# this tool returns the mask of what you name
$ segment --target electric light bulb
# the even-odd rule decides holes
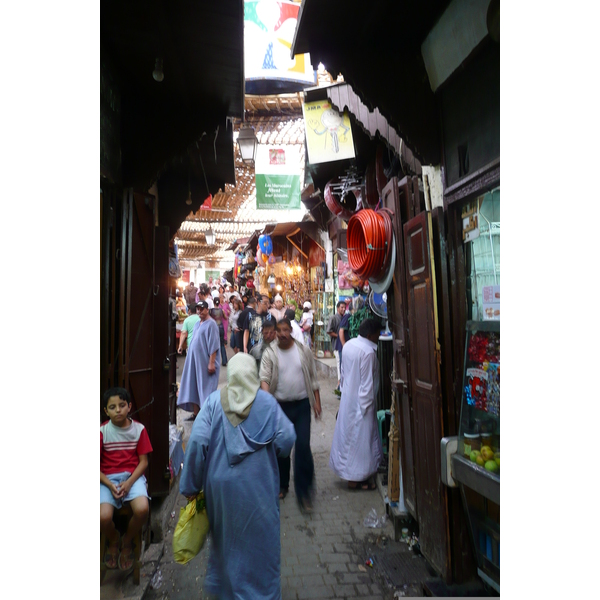
[[[162,82],[164,78],[164,75],[162,65],[162,59],[156,59],[155,66],[155,68],[152,75],[154,79],[158,82]]]

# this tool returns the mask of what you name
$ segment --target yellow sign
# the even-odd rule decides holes
[[[309,164],[315,164],[352,158],[354,158],[355,154],[350,119],[346,111],[342,115],[336,111],[328,100],[304,103],[303,109]]]

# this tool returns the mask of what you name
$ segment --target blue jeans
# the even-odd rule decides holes
[[[297,401],[288,401],[279,403],[284,413],[294,425],[296,436],[294,455],[294,486],[297,498],[300,501],[310,497],[314,475],[314,464],[310,446],[311,409],[309,399],[305,398]],[[289,488],[291,461],[290,457],[283,458],[277,457],[280,475],[280,490]]]
[[[221,351],[222,365],[222,366],[226,366],[228,361],[227,357],[226,348],[224,344],[221,344],[220,351]]]

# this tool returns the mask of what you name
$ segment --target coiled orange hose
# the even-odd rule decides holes
[[[353,272],[363,279],[370,279],[376,281],[384,276],[389,265],[391,253],[391,242],[393,233],[391,218],[387,212],[368,209],[363,209],[354,214],[349,220],[347,235],[348,261]]]

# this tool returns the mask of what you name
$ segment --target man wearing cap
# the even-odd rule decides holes
[[[305,345],[311,348],[312,344],[312,331],[313,319],[312,306],[309,301],[305,301],[303,305],[303,314],[300,320],[299,325],[303,333],[304,337],[304,341]]]
[[[339,301],[336,306],[336,312],[330,319],[328,324],[327,333],[331,337],[333,346],[337,342],[338,332],[343,315],[344,316],[346,309],[346,305],[344,301]],[[339,393],[340,379],[340,355],[338,349],[337,351],[334,346],[334,355],[336,358],[336,362],[338,378],[336,393]]]
[[[189,307],[192,312],[183,322],[180,337],[178,349],[178,354],[182,354],[184,347],[187,341],[188,348],[191,344],[195,325],[200,321],[199,311],[198,305],[193,304]]]
[[[218,388],[220,368],[220,339],[218,326],[210,316],[208,303],[204,301],[199,301],[196,308],[201,320],[194,327],[192,341],[189,346],[186,360],[184,364],[177,404],[183,410],[194,413],[192,421],[197,414],[208,396]]]
[[[285,309],[283,305],[283,300],[281,295],[277,294],[274,299],[274,306],[269,310],[270,314],[274,317],[276,321],[278,321],[285,317]]]

